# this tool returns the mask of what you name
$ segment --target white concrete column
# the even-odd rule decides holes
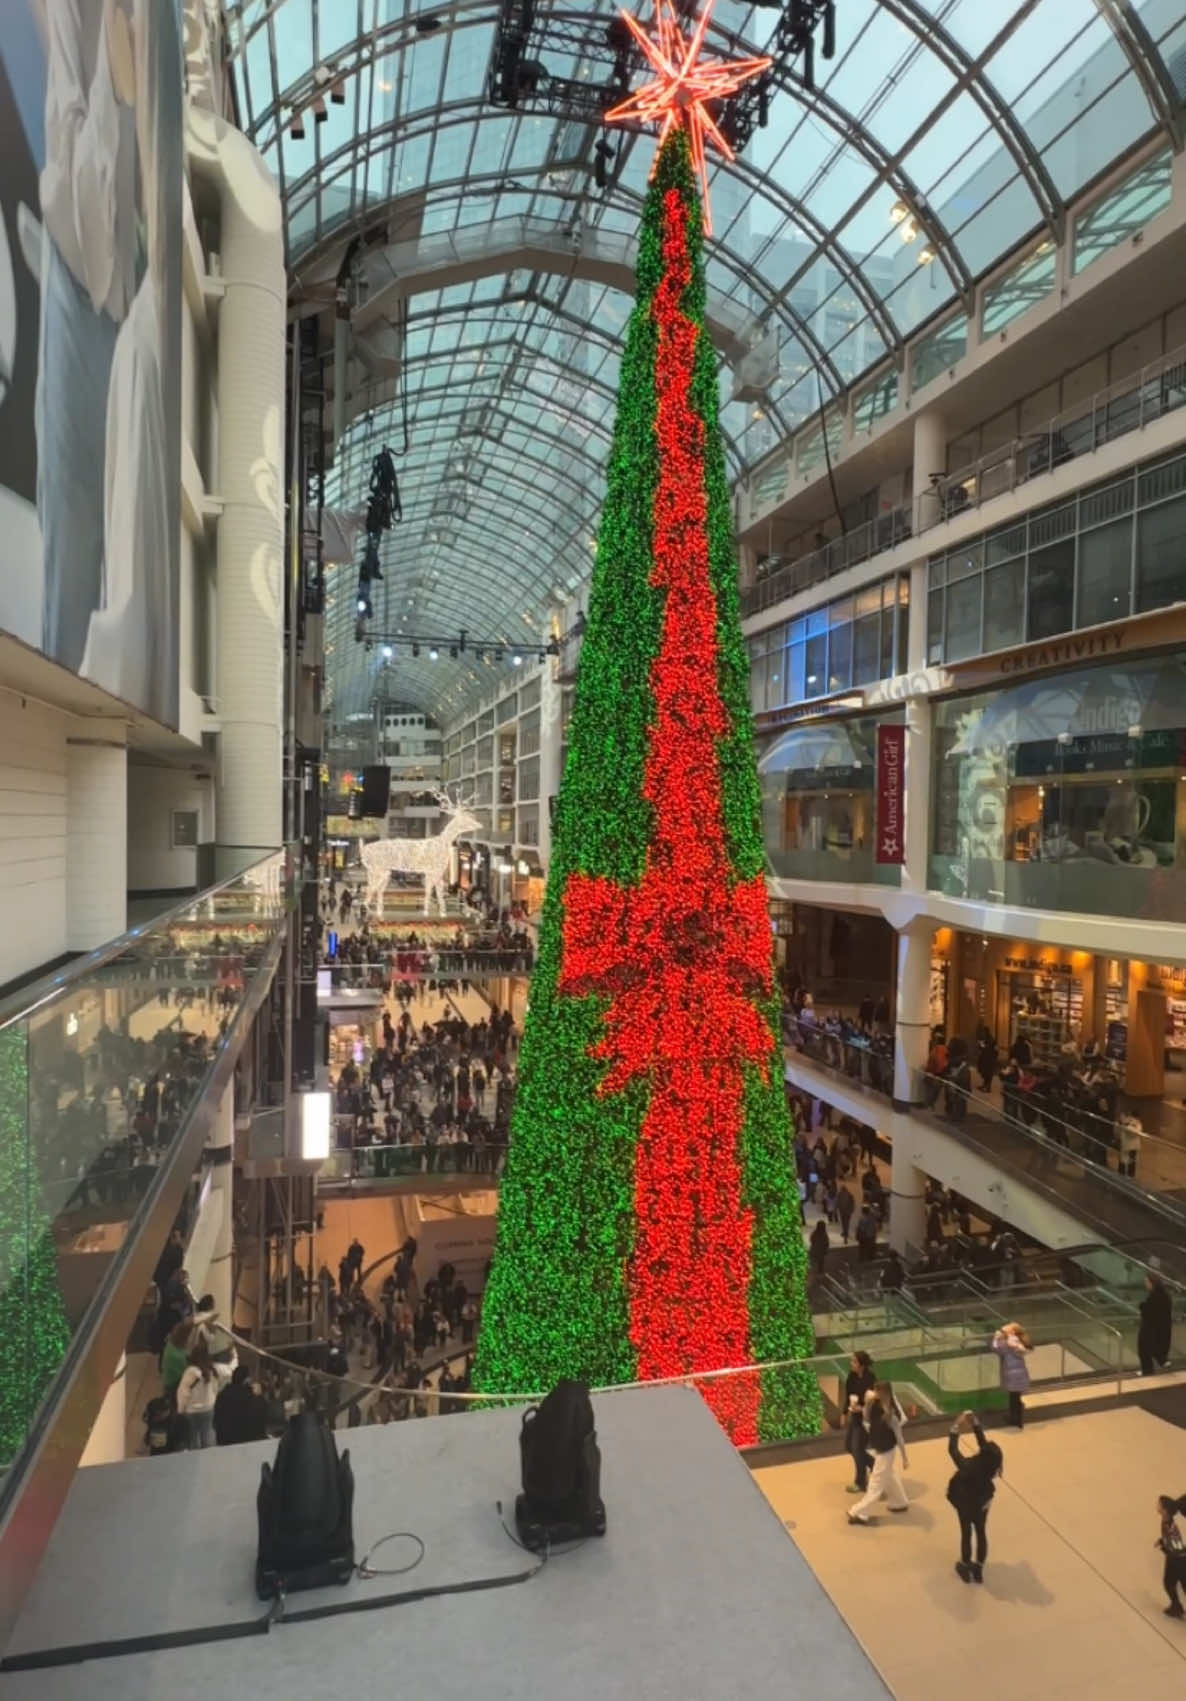
[[[929,408],[915,415],[913,439],[913,524],[916,535],[935,523],[941,512],[931,475],[944,475],[946,467],[946,434],[944,422],[935,409]]]
[[[67,949],[88,952],[126,932],[127,850],[127,756],[125,727],[112,721],[77,722],[78,732],[67,737],[67,858],[66,869]]]
[[[928,873],[933,750],[933,711],[930,698],[909,698],[905,705],[905,755],[903,788],[904,858],[901,883],[903,891],[924,892],[928,889]]]
[[[222,506],[218,532],[216,693],[220,726],[216,835],[220,844],[268,847],[281,844],[283,831],[283,605],[286,285],[282,214],[277,187],[262,157],[242,134],[211,113],[189,107],[189,163],[195,176],[219,195],[222,298],[218,316],[219,496]]]
[[[549,800],[558,793],[561,771],[562,700],[563,688],[555,677],[556,662],[550,657],[542,667],[540,713],[540,759],[539,856],[546,873],[550,867],[551,839],[551,824]]]
[[[104,1398],[79,1462],[80,1466],[91,1466],[123,1461],[127,1456],[127,1356],[122,1354],[115,1375]]]
[[[919,1101],[918,1074],[925,1064],[929,1048],[930,1021],[929,1012],[930,970],[933,923],[924,920],[914,922],[899,932],[898,939],[893,1102],[896,1108],[906,1108]]]
[[[219,1105],[216,1120],[207,1143],[208,1147],[227,1154],[226,1161],[219,1163],[213,1172],[211,1206],[218,1211],[218,1224],[205,1285],[207,1291],[212,1294],[219,1315],[230,1327],[233,1289],[233,1158],[235,1125],[233,1080],[225,1090]]]
[[[891,1246],[905,1256],[908,1241],[915,1249],[924,1246],[926,1212],[925,1193],[927,1178],[925,1172],[916,1167],[901,1137],[895,1137],[891,1168],[891,1195],[889,1237]]]

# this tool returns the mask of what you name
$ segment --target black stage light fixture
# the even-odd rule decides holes
[[[455,644],[451,644],[449,650],[450,659],[454,660],[458,659],[458,646]]]
[[[294,111],[290,124],[290,138],[294,141],[300,141],[305,139],[305,130],[302,112]]]
[[[601,1458],[596,1435],[594,1414],[587,1385],[579,1381],[562,1381],[535,1407],[529,1408],[522,1420],[520,1435],[522,1490],[515,1502],[515,1520],[520,1540],[531,1551],[547,1550],[559,1543],[606,1534],[606,1511],[601,1496]]]
[[[420,654],[420,646],[418,642],[413,642],[411,648],[411,653],[414,658],[418,658]]]

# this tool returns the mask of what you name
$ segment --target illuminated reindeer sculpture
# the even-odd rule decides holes
[[[362,846],[361,856],[367,879],[365,899],[368,908],[373,906],[376,914],[381,915],[383,894],[392,872],[421,874],[424,880],[424,907],[427,914],[435,889],[440,915],[446,915],[446,895],[451,847],[459,835],[480,828],[479,819],[444,790],[434,793],[448,819],[443,829],[432,837],[421,839],[385,837]]]

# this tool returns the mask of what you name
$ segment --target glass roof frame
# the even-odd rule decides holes
[[[1160,44],[1181,44],[1181,13],[1167,0],[842,0],[836,61],[816,64],[817,88],[809,93],[793,69],[781,78],[770,121],[731,168],[718,163],[711,180],[718,235],[705,249],[710,286],[761,327],[778,327],[781,374],[754,413],[722,392],[721,420],[731,472],[743,471],[891,356],[897,369],[920,326],[972,301],[976,283],[1041,230],[1060,240],[1070,200],[1160,128],[1180,151],[1183,109]],[[591,151],[599,126],[486,104],[484,90],[498,0],[447,0],[434,33],[423,33],[410,0],[241,0],[225,7],[229,53],[244,126],[274,167],[286,203],[290,259],[301,273],[328,266],[349,240],[395,208],[419,234],[480,230],[509,215],[631,238],[652,144],[623,133],[607,192],[593,191]],[[452,553],[476,568],[465,601],[496,612],[589,565],[578,539],[596,515],[616,393],[616,358],[630,305],[600,276],[527,263],[501,292],[417,279],[406,295],[401,378],[372,380],[338,478],[342,501],[357,500],[376,441],[398,429],[401,405],[413,420],[414,451],[398,461],[408,500],[388,571],[403,589],[441,557],[425,536],[450,500],[448,467],[480,413],[507,441],[482,437],[489,466],[472,507],[515,516],[517,575],[498,583],[473,518],[453,526]],[[709,39],[718,52],[763,51],[774,22],[743,0],[718,0]],[[344,81],[347,102],[319,126],[306,111],[304,142],[290,139],[291,114],[331,91],[325,66]],[[339,705],[356,706],[364,671],[338,656]],[[1063,95],[1075,73],[1092,85],[1078,108]],[[589,15],[609,18],[613,0],[584,0]],[[337,631],[355,602],[342,569],[343,597]],[[578,75],[578,64],[546,58],[553,73]],[[541,572],[538,536],[555,568]],[[438,587],[435,607],[454,606]]]

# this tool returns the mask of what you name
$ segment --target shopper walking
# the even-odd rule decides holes
[[[1172,1305],[1170,1295],[1159,1276],[1151,1272],[1145,1277],[1147,1292],[1139,1307],[1140,1317],[1137,1344],[1141,1375],[1151,1375],[1156,1368],[1164,1369],[1168,1363],[1172,1342]]]
[[[1160,1523],[1160,1532],[1156,1545],[1164,1555],[1163,1584],[1170,1604],[1164,1609],[1166,1616],[1181,1618],[1186,1615],[1179,1593],[1179,1586],[1186,1586],[1186,1542],[1176,1521],[1177,1514],[1186,1515],[1186,1496],[1179,1498],[1161,1494],[1158,1499],[1157,1506]]]
[[[836,1209],[844,1243],[848,1245],[850,1226],[855,1206],[855,1197],[845,1182],[841,1184],[836,1195]]]
[[[992,1347],[1000,1361],[1000,1381],[1009,1396],[1009,1423],[1020,1430],[1024,1425],[1024,1406],[1022,1396],[1029,1390],[1030,1378],[1027,1359],[1033,1345],[1026,1331],[1016,1321],[1005,1325],[993,1336]]]
[[[863,1494],[867,1488],[869,1459],[862,1416],[865,1399],[874,1386],[876,1381],[872,1360],[868,1352],[860,1350],[852,1354],[844,1391],[844,1411],[846,1431],[845,1446],[854,1463],[854,1481],[847,1492]]]
[[[868,1525],[870,1510],[884,1497],[891,1513],[903,1513],[908,1510],[909,1500],[895,1468],[895,1458],[899,1443],[890,1421],[892,1406],[888,1410],[875,1389],[866,1396],[863,1418],[869,1449],[873,1455],[873,1463],[865,1493],[848,1514],[849,1524]]]
[[[949,1436],[949,1452],[955,1471],[948,1485],[946,1497],[955,1510],[959,1521],[961,1552],[954,1568],[963,1581],[981,1583],[988,1550],[986,1524],[990,1504],[995,1492],[994,1481],[1003,1468],[1003,1453],[998,1443],[986,1439],[980,1423],[972,1411],[965,1411],[956,1419]],[[963,1454],[960,1447],[960,1436],[971,1433],[975,1438],[978,1450],[970,1455]],[[973,1535],[975,1539],[975,1554],[973,1558]]]

